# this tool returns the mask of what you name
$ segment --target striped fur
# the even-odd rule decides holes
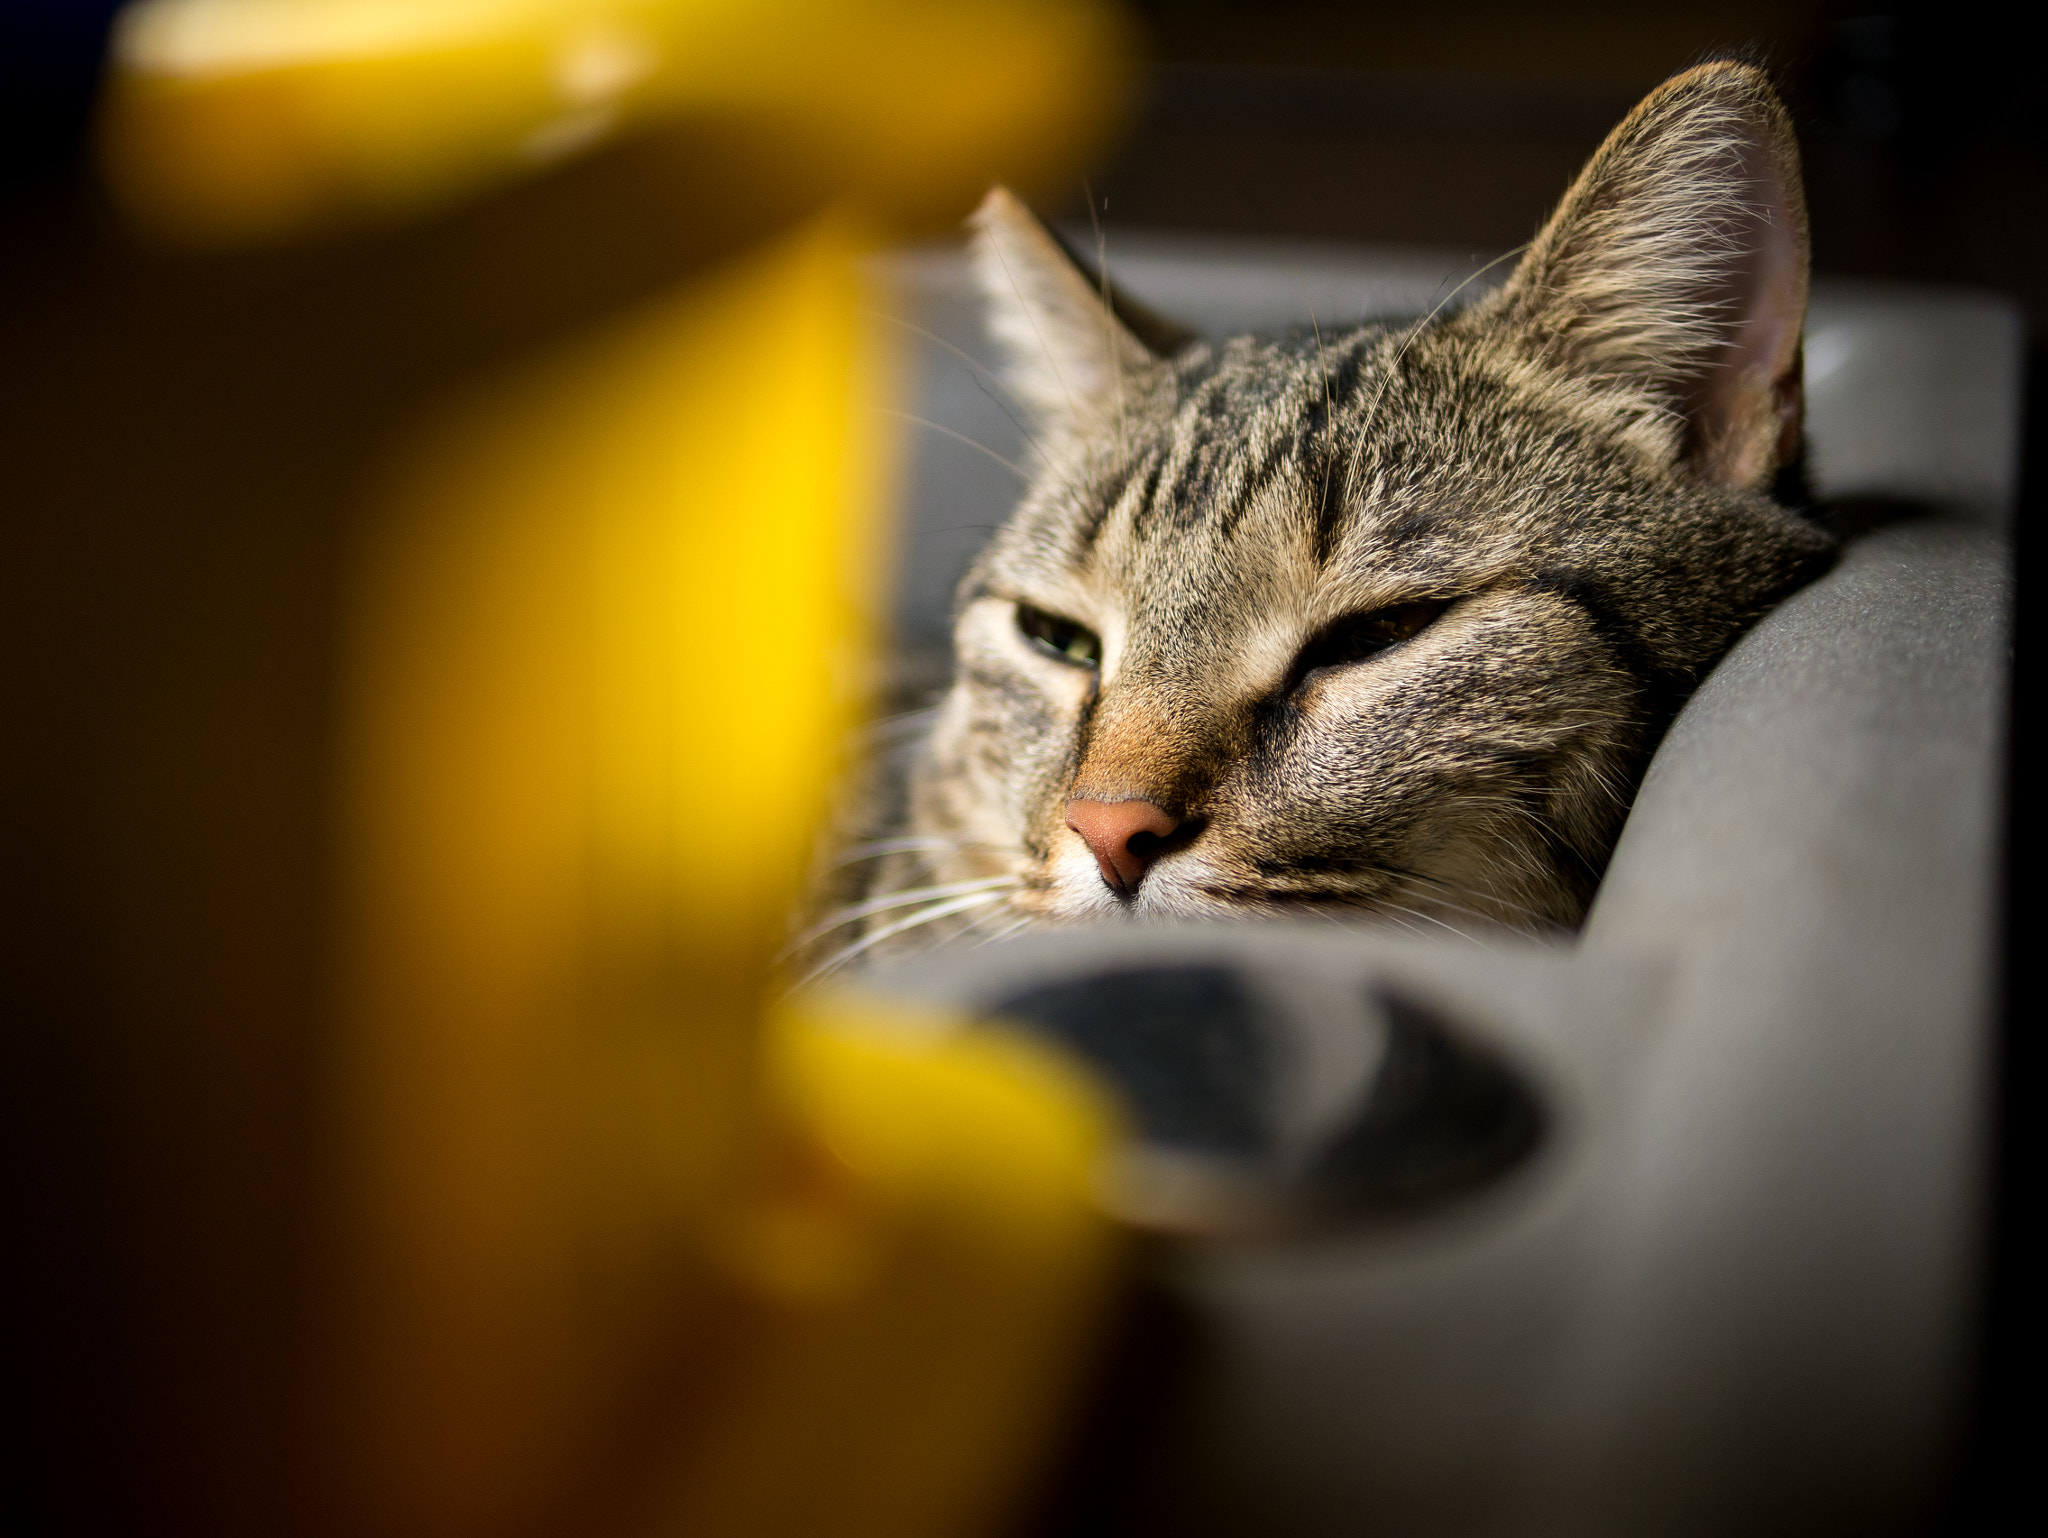
[[[1411,326],[1159,348],[1160,328],[1131,326],[1020,205],[998,190],[977,214],[977,253],[1016,392],[1033,410],[1043,461],[1034,485],[963,584],[956,630],[957,678],[914,758],[904,824],[868,863],[858,905],[811,936],[822,966],[962,932],[989,935],[1048,922],[1319,912],[1456,928],[1574,926],[1594,889],[1650,748],[1696,681],[1746,625],[1825,561],[1829,540],[1766,493],[1799,444],[1798,338],[1806,297],[1806,239],[1795,152],[1782,107],[1754,69],[1722,63],[1670,81],[1614,132],[1503,288],[1474,307]],[[1109,888],[1062,809],[1073,798],[1145,797],[1189,822],[1131,897]],[[1425,599],[1445,606],[1420,633],[1360,662],[1309,669],[1315,643],[1347,618]],[[1020,604],[1086,627],[1101,639],[1097,670],[1051,655],[1019,631]]]

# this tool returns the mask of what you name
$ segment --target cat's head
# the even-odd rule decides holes
[[[934,890],[987,891],[985,921],[1365,910],[1426,921],[1569,925],[1582,914],[1656,734],[1698,678],[1752,619],[1817,567],[1828,540],[1769,493],[1801,442],[1800,346],[1809,262],[1797,153],[1784,109],[1757,70],[1717,63],[1675,78],[1642,103],[1601,148],[1500,290],[1422,323],[1207,345],[1119,309],[1022,206],[999,189],[975,216],[977,261],[1011,389],[1030,413],[1034,484],[961,587],[956,675],[919,776],[912,814]]]

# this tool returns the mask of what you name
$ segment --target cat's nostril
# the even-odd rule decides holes
[[[1149,800],[1131,799],[1109,802],[1075,798],[1066,803],[1066,824],[1081,837],[1095,856],[1103,881],[1121,896],[1133,896],[1152,862],[1164,851],[1167,839],[1182,826],[1182,821]]]

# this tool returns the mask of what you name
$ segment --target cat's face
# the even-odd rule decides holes
[[[982,262],[1015,388],[1036,417],[1035,483],[961,589],[956,677],[916,776],[911,831],[921,843],[882,885],[941,892],[949,923],[991,932],[1028,921],[1370,911],[1415,924],[1571,925],[1583,913],[1655,733],[1740,628],[1813,569],[1827,540],[1763,492],[1798,441],[1798,334],[1806,290],[1803,217],[1783,113],[1753,70],[1716,65],[1666,86],[1617,131],[1504,290],[1461,314],[1414,327],[1148,348],[1013,200],[995,195],[980,216]]]

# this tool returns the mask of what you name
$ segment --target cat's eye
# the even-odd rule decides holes
[[[1438,617],[1449,604],[1445,600],[1421,600],[1388,607],[1342,620],[1307,645],[1298,662],[1298,673],[1305,674],[1317,669],[1347,665],[1370,658],[1416,635]]]
[[[1037,649],[1067,664],[1089,668],[1099,667],[1101,659],[1101,643],[1096,635],[1084,627],[1032,607],[1020,604],[1017,609],[1017,624],[1020,631]]]

